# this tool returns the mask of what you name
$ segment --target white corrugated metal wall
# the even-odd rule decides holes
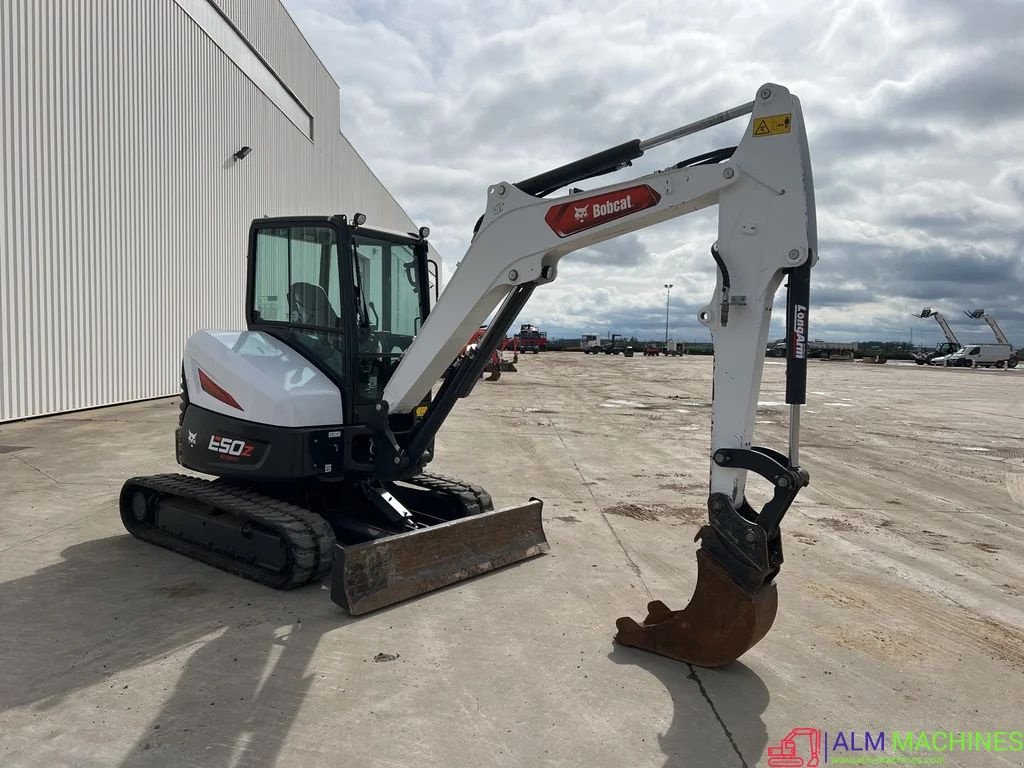
[[[174,0],[2,0],[0,8],[0,421],[175,393],[183,341],[197,328],[239,327],[243,324],[244,256],[248,223],[255,216],[364,211],[374,223],[403,230],[413,224],[339,132],[339,90],[277,0],[216,0],[219,7],[314,118],[312,143],[230,60]],[[254,149],[246,159],[233,163],[230,155],[245,144]]]

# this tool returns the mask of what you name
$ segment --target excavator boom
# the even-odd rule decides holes
[[[417,463],[458,398],[468,394],[498,344],[535,289],[556,279],[560,259],[571,252],[718,204],[718,239],[709,249],[718,269],[715,293],[697,317],[711,332],[715,348],[710,466],[709,521],[697,534],[699,581],[689,608],[673,612],[657,601],[642,624],[625,617],[618,622],[618,641],[696,664],[715,666],[732,661],[764,636],[774,620],[777,603],[774,581],[782,562],[780,521],[809,476],[799,465],[799,416],[805,399],[810,270],[818,256],[812,173],[800,101],[781,85],[764,84],[750,102],[646,140],[637,139],[517,183],[501,181],[491,185],[471,245],[418,334],[386,384],[376,424],[378,466],[382,477]],[[751,444],[766,345],[775,293],[784,279],[788,280],[786,401],[790,406],[790,441],[785,453]],[[562,187],[624,167],[648,150],[746,114],[751,115],[737,146],[701,155],[638,178],[551,198],[544,197]],[[407,413],[419,406],[476,328],[496,310],[475,356],[449,375],[409,437],[400,445],[388,429],[387,413]],[[744,493],[747,474],[753,470],[774,485],[774,497],[758,511],[749,504]]]

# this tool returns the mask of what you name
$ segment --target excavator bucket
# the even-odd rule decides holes
[[[526,504],[469,516],[413,531],[349,546],[337,545],[332,576],[331,599],[351,614],[360,615],[550,551],[542,526],[542,501],[532,500]]]
[[[490,381],[495,381],[499,380],[502,372],[501,366],[492,362],[488,362],[483,369],[485,375],[483,380]]]
[[[673,611],[660,601],[648,603],[648,615],[642,624],[628,617],[619,618],[616,623],[618,631],[615,640],[622,645],[635,647],[702,667],[719,667],[733,662],[763,638],[772,626],[778,607],[777,588],[773,582],[749,592],[738,585],[707,550],[701,549],[697,552],[698,572],[697,583],[691,600],[684,609]]]
[[[503,372],[518,372],[515,363],[504,360],[498,362],[493,362],[489,361],[485,366],[483,370],[485,374],[485,381],[497,381]]]

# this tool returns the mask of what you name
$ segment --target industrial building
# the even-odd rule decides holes
[[[397,229],[412,228],[411,220],[340,132],[339,88],[278,0],[97,0],[71,4],[60,0],[6,0],[0,4],[0,340],[0,422],[167,395],[177,392],[181,350],[188,335],[200,328],[242,327],[246,240],[250,219],[264,215],[365,213],[374,224]]]

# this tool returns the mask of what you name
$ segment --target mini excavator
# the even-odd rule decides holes
[[[516,365],[519,361],[518,354],[518,344],[516,339],[506,337],[499,345],[491,355],[489,361],[484,370],[486,381],[496,381],[500,379],[502,373],[511,372],[517,372]],[[481,326],[474,333],[460,354],[459,362],[469,356],[475,354],[479,344],[487,330],[487,326]],[[504,351],[512,349],[512,360],[507,360],[504,355]]]
[[[330,576],[332,600],[354,615],[376,609],[547,551],[540,499],[495,511],[488,492],[471,483],[427,472],[435,436],[458,400],[469,394],[535,289],[556,279],[560,259],[573,251],[717,204],[719,237],[709,250],[718,270],[714,295],[697,317],[714,337],[714,361],[708,521],[697,533],[698,580],[692,600],[682,611],[652,601],[645,620],[618,619],[616,641],[700,666],[730,663],[765,636],[778,610],[775,578],[783,561],[780,522],[809,476],[799,464],[800,407],[805,401],[810,271],[818,256],[811,166],[800,103],[785,87],[766,83],[752,101],[645,140],[630,141],[522,181],[491,184],[469,248],[441,295],[432,295],[427,228],[405,233],[373,227],[363,214],[256,219],[247,239],[246,331],[199,331],[185,345],[176,451],[179,464],[215,479],[175,474],[129,478],[120,494],[121,517],[130,534],[274,588],[294,588]],[[751,444],[774,297],[784,279],[787,284],[786,400],[790,408],[787,452]],[[644,176],[583,191],[575,183],[620,170],[653,148],[749,114],[739,144],[705,153]],[[751,471],[771,482],[773,496],[758,510],[748,502],[744,486]],[[460,356],[463,346],[493,311],[493,316],[472,355]]]

